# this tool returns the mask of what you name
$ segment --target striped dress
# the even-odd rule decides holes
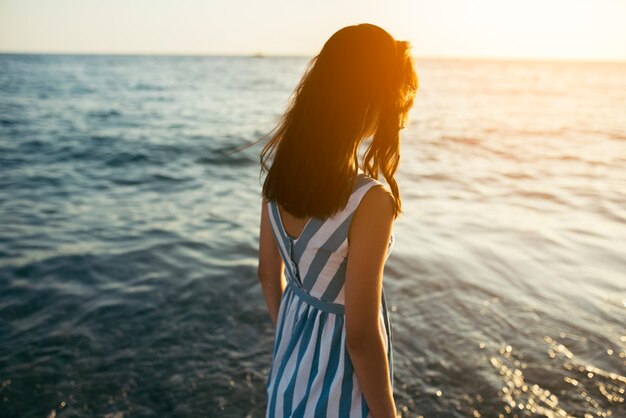
[[[353,417],[366,418],[371,416],[346,348],[346,337],[344,317],[344,286],[348,249],[347,235],[352,217],[363,196],[370,187],[381,183],[359,171],[346,208],[326,219],[311,218],[297,239],[290,237],[285,231],[276,202],[268,201],[269,215],[274,236],[285,264],[285,275],[288,283],[282,296],[278,314],[272,361],[266,384],[267,403],[266,418],[307,417]],[[379,319],[384,336],[391,381],[393,387],[393,349],[392,332],[383,288]],[[392,232],[387,252],[387,259],[393,246],[394,237]]]

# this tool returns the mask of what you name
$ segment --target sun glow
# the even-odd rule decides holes
[[[554,0],[548,1],[530,0],[523,2],[488,0],[467,1],[457,0],[444,0],[439,2],[424,3],[419,1],[407,2],[407,12],[388,17],[391,23],[396,18],[397,31],[413,41],[416,51],[421,55],[448,56],[465,56],[515,58],[536,58],[557,59],[576,58],[626,60],[626,27],[623,23],[626,19],[626,1],[576,1]]]
[[[112,0],[107,2],[62,0],[22,1],[9,0],[0,2],[0,52],[74,52],[184,54],[280,54],[311,55],[317,52],[325,40],[339,28],[351,24],[367,22],[386,28],[394,37],[412,40],[416,56],[613,60],[626,61],[626,0],[548,0],[511,1],[507,0],[441,0],[436,2],[421,0],[359,0],[303,2],[272,0],[261,2],[188,0],[184,2],[138,0],[131,2]]]

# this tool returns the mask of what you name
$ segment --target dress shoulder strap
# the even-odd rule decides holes
[[[366,192],[372,187],[381,183],[377,180],[370,177],[359,171],[347,203],[344,208],[330,217],[323,220],[315,218],[310,221],[304,228],[298,240],[300,242],[305,242],[309,240],[306,237],[331,235],[334,231],[348,227],[352,217]],[[281,227],[280,216],[277,205],[274,201],[268,201],[268,207],[270,218],[276,238],[286,242],[288,241],[286,234]]]
[[[378,185],[382,185],[382,183],[377,180],[362,173],[359,173],[359,176],[357,177],[355,185],[349,200],[344,210],[350,214],[351,214],[356,210],[367,191],[372,187]]]
[[[355,183],[348,201],[344,208],[331,217],[325,220],[319,231],[318,238],[327,243],[334,242],[330,247],[334,248],[338,248],[340,243],[347,240],[348,229],[354,214],[365,194],[371,187],[382,183],[360,172],[356,179]],[[333,236],[333,240],[326,242],[325,239]]]

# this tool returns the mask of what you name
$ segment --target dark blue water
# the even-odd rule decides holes
[[[228,157],[225,152],[260,137],[276,123],[307,62],[302,58],[0,55],[0,415],[10,417],[197,417],[262,417],[265,409],[265,385],[274,333],[256,277],[260,206],[259,145]],[[406,211],[395,224],[396,242],[384,273],[395,338],[396,401],[405,417],[530,416],[563,417],[624,416],[626,370],[626,64],[417,60],[421,84],[409,127],[402,132],[402,159],[397,177]]]

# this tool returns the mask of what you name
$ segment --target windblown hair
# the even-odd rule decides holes
[[[400,159],[400,129],[404,128],[418,88],[418,79],[411,54],[411,44],[406,41],[397,41],[383,29],[370,23],[343,27],[329,38],[319,53],[309,61],[303,76],[290,98],[287,109],[276,126],[268,135],[273,135],[260,153],[261,173],[267,172],[262,193],[267,200],[275,200],[288,212],[297,217],[313,217],[323,219],[334,215],[346,205],[358,173],[358,151],[370,122],[377,122],[373,118],[378,115],[376,130],[363,158],[362,171],[376,180],[381,172],[389,186],[395,202],[394,219],[401,213],[401,201],[398,186],[394,178]]]

